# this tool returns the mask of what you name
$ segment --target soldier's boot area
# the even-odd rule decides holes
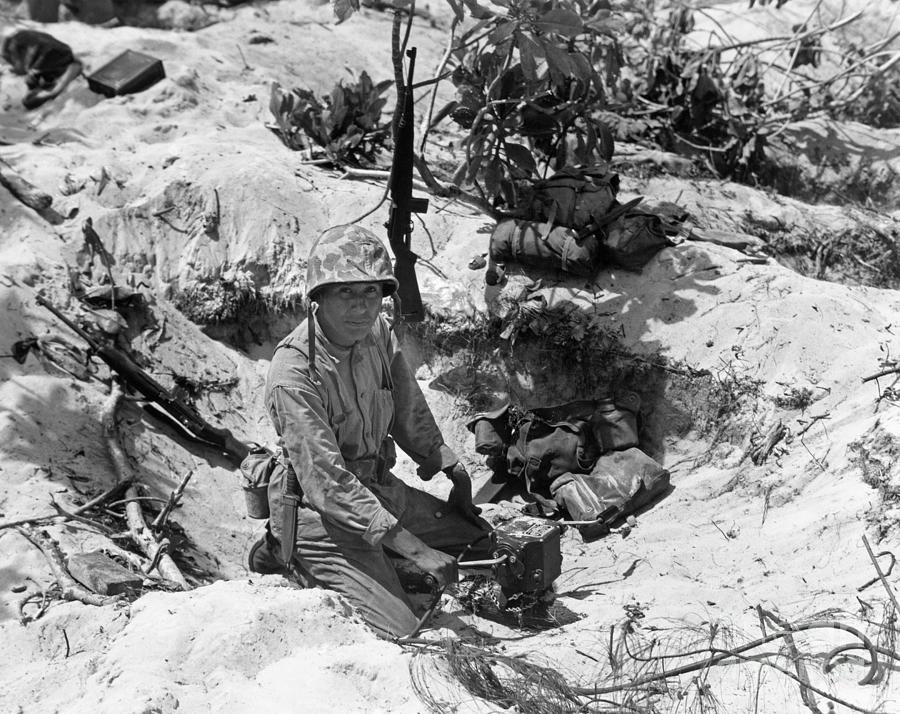
[[[260,574],[288,574],[287,570],[277,556],[280,546],[267,528],[266,533],[252,545],[248,554],[247,567],[252,572]]]

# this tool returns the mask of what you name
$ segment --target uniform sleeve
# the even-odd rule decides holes
[[[383,507],[376,497],[346,466],[338,446],[321,397],[312,385],[293,385],[289,387],[280,386],[273,389],[270,404],[271,415],[276,429],[288,454],[302,490],[304,502],[314,509],[325,519],[350,531],[359,533],[366,542],[374,545],[380,542],[386,533],[397,524],[397,519]]]
[[[394,393],[395,415],[391,434],[398,446],[418,464],[418,475],[424,479],[428,479],[436,473],[457,463],[459,459],[453,450],[445,444],[443,437],[423,394],[403,354],[395,335],[391,333],[387,338],[390,342],[388,352],[390,359],[390,369]]]

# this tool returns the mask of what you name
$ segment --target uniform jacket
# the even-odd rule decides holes
[[[394,442],[419,465],[418,474],[425,479],[459,460],[446,444],[385,317],[379,316],[370,334],[348,349],[329,342],[317,324],[314,369],[309,368],[308,327],[306,320],[277,345],[266,380],[265,403],[279,437],[284,459],[296,472],[303,494],[303,504],[317,511],[322,518],[359,535],[369,544],[377,544],[395,524],[406,507],[405,486],[389,470],[394,462]],[[269,494],[274,511],[281,511],[277,485],[271,484]],[[279,523],[273,511],[272,525]]]

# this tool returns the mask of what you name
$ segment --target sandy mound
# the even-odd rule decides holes
[[[38,624],[27,628],[4,628],[4,668],[6,685],[0,699],[1,710],[26,712],[167,711],[217,712],[290,711],[312,705],[319,712],[373,711],[377,712],[416,711],[416,703],[398,696],[406,686],[409,654],[376,639],[343,603],[327,592],[292,589],[281,578],[271,576],[262,579],[221,582],[185,593],[150,593],[127,609],[107,607],[87,615],[80,604],[60,606]]]

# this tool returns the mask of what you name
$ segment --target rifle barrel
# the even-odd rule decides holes
[[[83,339],[94,351],[98,351],[100,348],[99,344],[85,331],[69,319],[62,313],[51,303],[41,295],[37,293],[36,298],[37,303],[49,310],[55,316]]]
[[[163,386],[155,380],[128,355],[124,352],[98,343],[86,332],[69,319],[41,295],[36,295],[37,302],[51,312],[62,322],[79,335],[102,360],[133,389],[141,394],[146,400],[159,406],[197,440],[220,447],[229,457],[232,463],[239,466],[249,448],[233,436],[229,430],[212,426],[191,407],[174,396]]]

